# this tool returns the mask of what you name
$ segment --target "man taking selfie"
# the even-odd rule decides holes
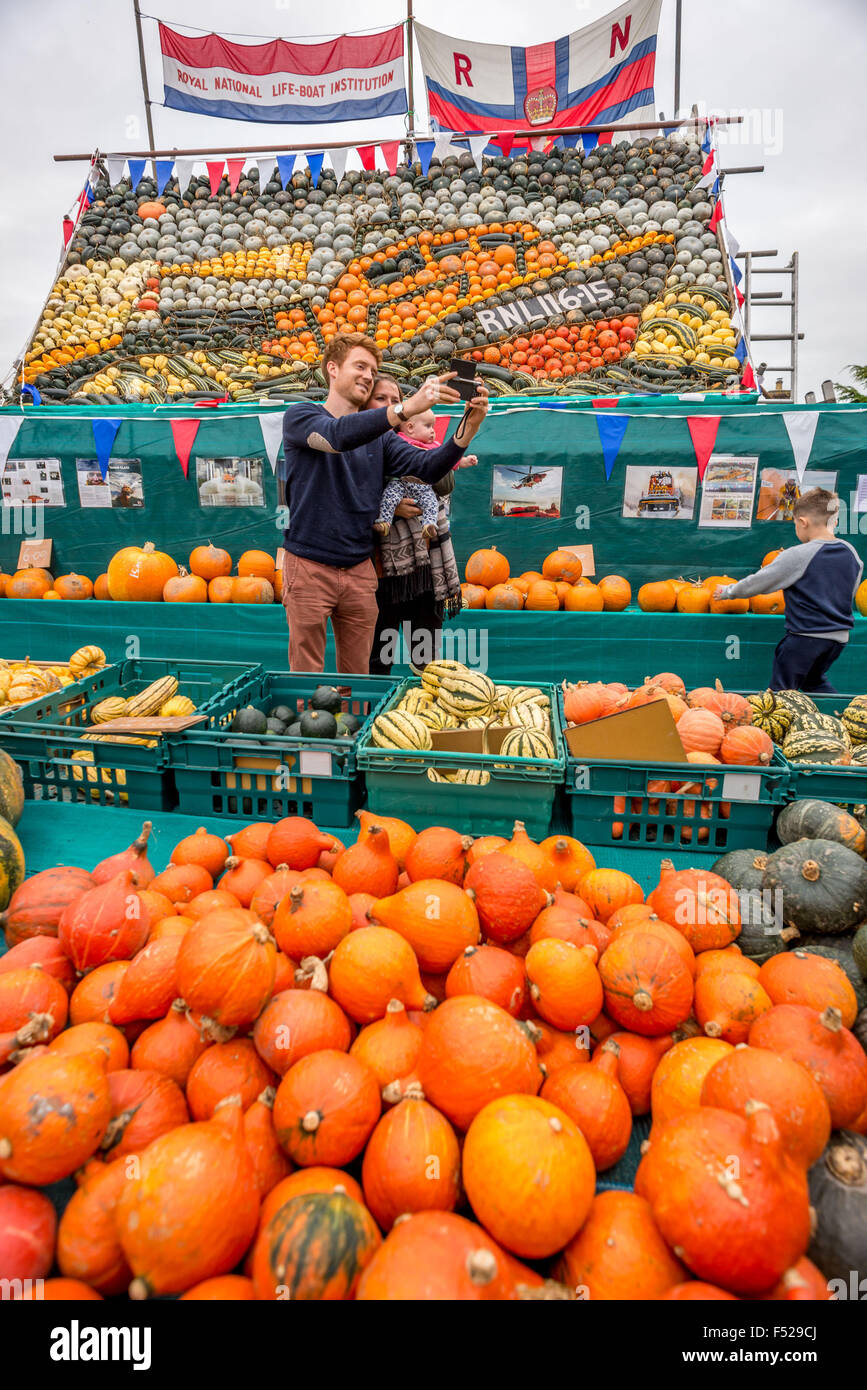
[[[291,671],[321,671],[324,666],[327,620],[331,619],[336,649],[336,670],[366,674],[377,617],[377,577],[372,559],[375,526],[386,476],[411,475],[434,484],[451,471],[480,428],[488,409],[487,391],[480,383],[455,434],[437,449],[421,451],[399,438],[394,430],[436,405],[460,401],[459,393],[447,384],[452,374],[431,378],[409,399],[378,409],[365,409],[380,361],[380,352],[373,340],[361,334],[338,334],[327,345],[321,363],[330,387],[326,402],[294,405],[284,415],[284,461],[281,473],[290,522],[284,534],[283,599],[290,631],[289,662]]]

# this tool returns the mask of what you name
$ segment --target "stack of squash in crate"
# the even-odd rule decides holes
[[[781,748],[788,762],[799,764],[844,765],[853,764],[867,766],[867,696],[858,695],[837,715],[820,711],[812,698],[803,691],[766,691],[747,697],[752,710],[753,723],[764,730]]]

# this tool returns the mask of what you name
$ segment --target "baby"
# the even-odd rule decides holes
[[[432,486],[410,475],[389,480],[383,492],[378,519],[374,524],[374,530],[384,537],[389,534],[397,505],[405,498],[409,498],[421,508],[422,535],[427,539],[431,539],[437,535],[437,521],[439,500]],[[431,409],[406,421],[398,436],[418,448],[429,449],[438,447],[435,429],[435,417]]]

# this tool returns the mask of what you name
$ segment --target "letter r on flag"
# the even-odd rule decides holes
[[[464,77],[468,86],[472,87],[473,83],[470,76],[471,66],[471,59],[466,55],[455,52],[453,55],[454,59],[455,75],[455,86],[461,85],[461,78]]]

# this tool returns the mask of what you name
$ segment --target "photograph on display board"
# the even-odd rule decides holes
[[[563,467],[547,468],[496,466],[493,469],[491,515],[497,517],[523,517],[559,519],[561,515],[562,485]]]
[[[196,461],[196,476],[200,507],[233,507],[246,506],[261,507],[265,505],[263,478],[263,463],[261,457],[230,457],[208,458],[199,457]]]
[[[137,459],[113,459],[109,461],[107,476],[104,481],[97,459],[78,459],[76,464],[79,492],[82,507],[89,508],[137,509],[144,507],[142,470],[141,461]]]
[[[763,469],[760,475],[756,519],[760,521],[792,521],[794,504],[802,494],[814,488],[822,488],[832,492],[836,492],[837,476],[836,471],[823,471],[807,470],[804,475],[803,482],[799,484],[796,470]]]
[[[713,454],[708,462],[703,479],[699,523],[700,527],[729,528],[747,528],[751,525],[758,464],[758,456],[742,456]]]
[[[624,518],[689,520],[693,518],[697,480],[697,469],[650,465],[630,466],[626,470],[622,514]]]
[[[25,505],[38,504],[55,507],[65,507],[65,498],[59,458],[6,460],[0,473],[0,493],[3,503]]]

